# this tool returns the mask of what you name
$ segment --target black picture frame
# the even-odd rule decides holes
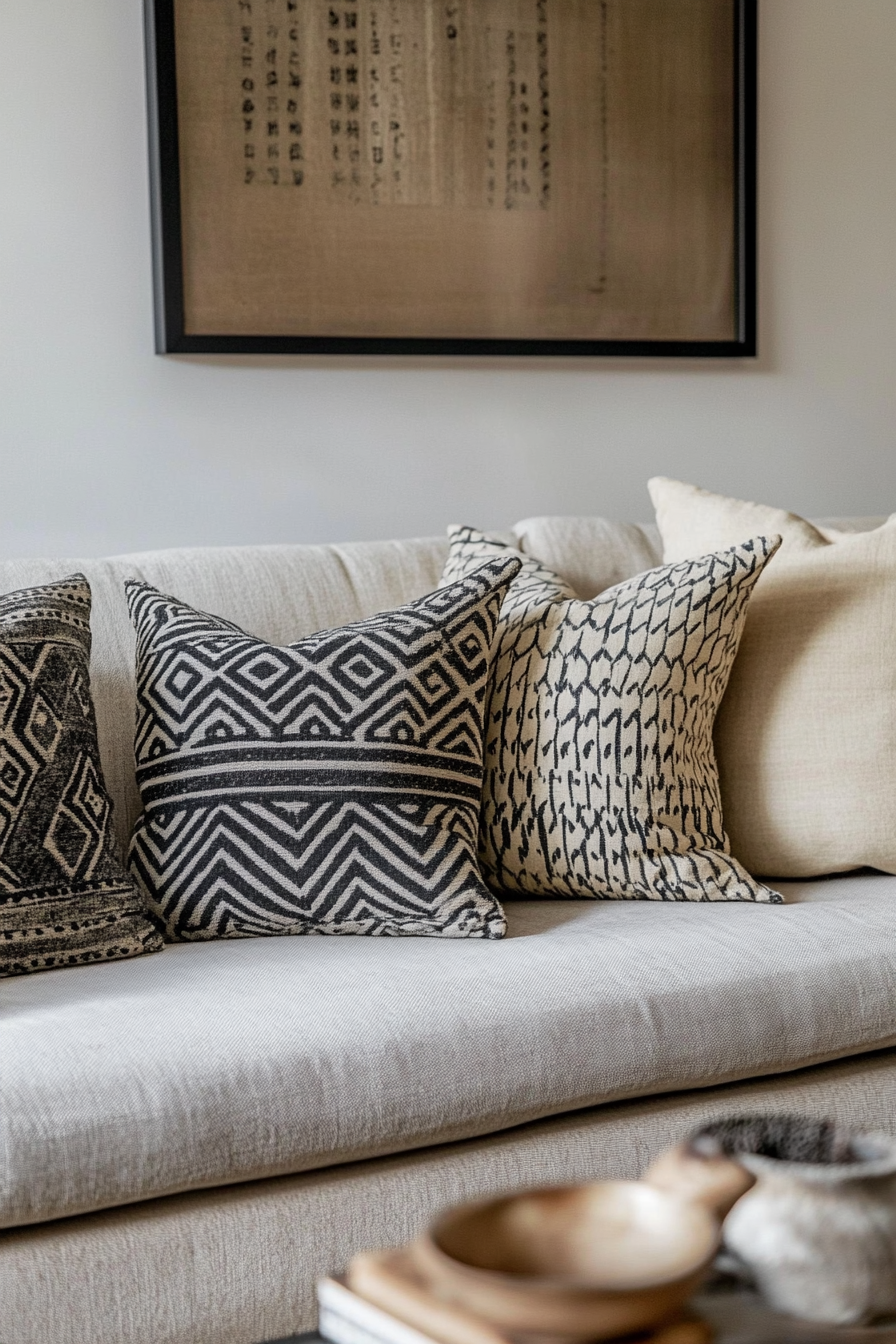
[[[144,0],[154,304],[155,348],[158,354],[434,356],[616,356],[729,359],[755,357],[757,336],[757,0],[733,0],[735,31],[734,108],[734,232],[736,252],[734,290],[736,338],[716,340],[499,339],[481,338],[189,334],[185,328],[184,280],[175,23],[175,0]]]

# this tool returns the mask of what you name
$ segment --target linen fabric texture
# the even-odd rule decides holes
[[[162,940],[148,918],[143,899],[123,868],[115,846],[111,803],[102,775],[89,673],[91,592],[83,574],[0,597],[0,976],[134,956],[161,948]]]
[[[683,901],[780,901],[780,895],[755,882],[731,854],[724,826],[712,740],[713,721],[733,663],[752,588],[779,540],[756,537],[741,545],[696,561],[649,570],[586,602],[575,598],[566,582],[532,558],[526,558],[502,608],[486,716],[486,759],[479,851],[483,873],[493,888],[535,895]],[[507,553],[507,546],[471,528],[453,527],[443,582],[452,583],[490,558]]]
[[[174,1193],[322,1168],[452,1142],[580,1108],[772,1074],[896,1043],[896,877],[869,873],[786,887],[785,905],[509,900],[507,937],[500,940],[409,938],[267,938],[174,943],[154,957],[5,981],[0,1033],[3,1067],[4,1142],[0,1147],[0,1227],[43,1221]]]
[[[757,529],[773,527],[783,537],[781,551],[760,577],[747,617],[743,638],[716,723],[715,740],[726,821],[733,848],[751,872],[776,877],[808,877],[867,866],[896,873],[896,514],[874,530],[854,533],[817,525],[782,510],[720,496],[678,481],[656,478],[649,483],[667,560],[678,561],[700,550],[733,544]]]
[[[99,558],[0,560],[0,594],[60,580],[76,572],[85,573],[91,588],[91,676],[103,773],[114,806],[116,835],[123,860],[141,807],[134,762],[135,682],[135,637],[124,586],[126,579],[142,580],[198,609],[215,612],[273,644],[287,644],[323,629],[347,624],[415,600],[436,588],[449,549],[445,538],[331,544],[179,548]]]
[[[397,1246],[415,1237],[448,1206],[511,1192],[530,1184],[557,1185],[604,1179],[635,1179],[659,1153],[709,1121],[728,1115],[771,1111],[818,1115],[850,1129],[888,1129],[896,1070],[892,1052],[882,1052],[761,1080],[591,1109],[469,1141],[326,1170],[180,1195],[165,1203],[151,1202],[8,1232],[0,1241],[0,1292],[6,1336],[18,1344],[130,1344],[244,1344],[248,1340],[276,1340],[318,1327],[316,1284],[322,1277],[339,1273],[352,1256],[374,1246]]]
[[[139,582],[126,585],[137,636],[137,777],[143,804],[130,849],[130,866],[171,939],[204,939],[308,932],[494,938],[505,934],[504,911],[484,884],[475,859],[483,764],[483,707],[500,603],[521,562],[509,552],[488,560],[461,580],[400,609],[285,646],[269,645],[220,618],[202,613]]]

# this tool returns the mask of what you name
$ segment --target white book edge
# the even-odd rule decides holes
[[[317,1294],[319,1309],[319,1333],[334,1344],[434,1344],[431,1337],[406,1324],[391,1314],[360,1297],[334,1278],[324,1278],[317,1283]]]
[[[319,1313],[318,1333],[332,1344],[386,1344],[381,1336],[372,1334],[363,1328],[330,1310],[322,1308]]]

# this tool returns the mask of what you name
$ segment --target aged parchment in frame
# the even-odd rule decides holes
[[[146,19],[157,351],[161,353],[289,353],[747,356],[755,354],[756,0],[146,0]]]

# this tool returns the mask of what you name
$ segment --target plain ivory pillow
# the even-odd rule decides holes
[[[724,819],[733,852],[750,872],[776,878],[808,877],[866,866],[896,873],[896,514],[874,531],[853,533],[818,527],[783,510],[731,499],[671,479],[655,478],[648,483],[667,564],[735,544],[760,533],[781,535],[782,545],[757,582],[727,690],[716,721],[714,738],[721,782]]]

